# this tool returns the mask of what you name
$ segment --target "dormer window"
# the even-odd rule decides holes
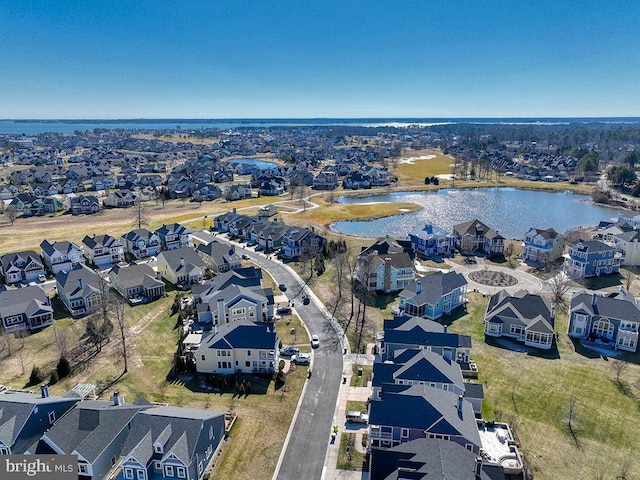
[[[154,452],[159,454],[163,454],[163,446],[159,444],[155,444],[154,447]]]

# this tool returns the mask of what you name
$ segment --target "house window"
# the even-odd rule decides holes
[[[198,473],[201,474],[203,470],[203,463],[201,460],[198,464]]]
[[[124,468],[124,478],[128,480],[130,480],[134,479],[133,469],[128,467],[126,468]]]
[[[154,463],[154,467],[156,470],[160,470],[162,469],[162,465],[160,461],[155,461]]]
[[[406,428],[402,428],[401,431],[401,437],[404,438],[408,438],[409,434],[409,430]]]
[[[245,367],[249,367],[251,366],[251,362],[250,361],[246,361],[245,363]]]
[[[163,454],[163,449],[162,445],[155,445],[154,449],[155,453]]]
[[[524,333],[524,327],[517,325],[511,325],[510,328],[510,333],[513,334],[520,336]]]
[[[0,454],[5,455],[10,455],[10,449],[7,447],[0,447]]]
[[[470,451],[473,451],[473,444],[469,444],[469,443],[465,445],[465,448]]]
[[[56,416],[54,411],[52,411],[48,413],[48,419],[50,424],[53,424],[55,422]]]
[[[186,470],[184,467],[178,466],[180,467],[176,467],[177,475],[177,477],[182,478],[186,478]]]
[[[247,356],[251,356],[251,350],[247,350]]]
[[[85,463],[78,463],[78,473],[88,475],[88,465]],[[2,453],[1,450],[0,453]]]
[[[214,434],[213,428],[214,427],[210,426],[209,431],[209,440],[212,440],[213,438],[213,432]]]
[[[174,477],[174,471],[173,466],[169,465],[165,465],[164,470],[164,476]]]
[[[141,469],[137,469],[137,479],[140,480],[145,480],[146,476],[146,474],[145,470]]]

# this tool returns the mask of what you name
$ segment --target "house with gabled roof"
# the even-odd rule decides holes
[[[157,278],[157,274],[149,265],[132,263],[128,265],[122,265],[118,264],[113,266],[109,273],[111,285],[124,299],[133,304],[142,303],[146,303],[157,299],[165,295],[165,285],[163,281]]]
[[[432,255],[448,257],[452,255],[455,247],[455,235],[446,232],[444,229],[432,224],[428,224],[423,227],[418,227],[409,233],[409,237],[412,247],[419,256],[424,257],[428,257]]]
[[[31,250],[5,254],[0,257],[0,265],[5,284],[11,284],[21,282],[28,283],[37,280],[39,276],[44,275],[45,271],[44,265],[39,254]]]
[[[92,195],[80,195],[70,199],[70,204],[71,210],[73,215],[84,214],[94,214],[99,212],[101,207],[100,202],[96,196]]]
[[[166,280],[176,285],[180,284],[187,285],[191,285],[203,280],[206,268],[204,263],[196,251],[190,247],[184,247],[171,250],[164,250],[159,253],[157,257],[157,266],[158,272]]]
[[[232,210],[225,213],[214,218],[213,225],[216,231],[223,233],[228,232],[230,223],[234,221],[242,215],[238,214],[234,207]]]
[[[191,230],[178,223],[172,223],[170,224],[164,224],[154,231],[160,239],[162,249],[167,250],[192,246],[191,235]]]
[[[208,469],[226,436],[224,412],[168,406],[151,406],[140,410],[134,419],[131,430],[122,448],[122,460],[117,480],[153,480],[163,478],[175,478],[189,480],[201,480]]]
[[[54,275],[64,271],[68,272],[77,265],[83,265],[85,262],[82,247],[68,241],[58,241],[52,243],[45,239],[40,244],[43,261],[47,267]]]
[[[102,300],[101,296],[105,288],[101,284],[103,281],[99,274],[96,273],[84,264],[79,264],[69,271],[62,271],[56,275],[56,287],[58,296],[67,309],[73,317],[80,317],[86,315],[99,306]]]
[[[143,228],[130,231],[121,237],[125,253],[125,254],[129,254],[136,259],[141,259],[157,255],[161,249],[161,244],[159,236],[155,233]]]
[[[282,237],[281,242],[282,247],[280,253],[281,256],[286,259],[292,259],[307,255],[314,255],[320,252],[325,241],[324,237],[318,235],[312,227],[311,229],[299,227],[289,227]]]
[[[205,292],[205,296],[199,296],[204,301],[196,304],[198,322],[204,325],[220,325],[244,320],[251,321],[267,321],[273,318],[274,308],[273,292],[271,288],[262,288],[261,286],[247,287],[237,283],[231,283],[213,292]]]
[[[400,311],[407,315],[424,317],[434,320],[439,318],[457,308],[466,304],[467,281],[462,274],[451,271],[445,273],[437,271],[416,279],[399,293],[400,302],[398,307]]]
[[[460,252],[468,254],[476,252],[482,252],[490,257],[504,255],[504,238],[497,232],[478,220],[474,219],[454,226],[452,228],[452,232],[456,239],[456,247]]]
[[[363,247],[357,259],[357,277],[361,285],[369,291],[379,291],[387,293],[401,290],[408,286],[415,278],[414,269],[414,251],[409,241],[388,238],[377,241],[369,247]]]
[[[37,453],[53,453],[77,456],[79,478],[88,478],[98,480],[105,480],[118,469],[124,445],[135,423],[135,417],[143,407],[138,405],[124,403],[120,394],[115,392],[113,402],[97,400],[84,400],[78,403],[55,423],[41,438],[37,448]]]
[[[616,349],[634,352],[638,351],[638,338],[640,330],[640,309],[637,299],[623,288],[620,291],[606,294],[591,293],[584,291],[575,293],[572,299],[569,314],[568,336],[574,337],[600,344],[604,344]]]
[[[251,266],[228,271],[217,275],[212,278],[192,287],[192,292],[195,303],[208,303],[211,298],[219,291],[223,290],[230,285],[237,285],[249,288],[256,287],[262,289],[262,269]]]
[[[511,337],[526,345],[542,349],[548,349],[552,347],[555,334],[554,326],[555,312],[553,307],[547,298],[521,290],[510,296],[506,290],[502,290],[490,298],[484,317],[484,329],[485,335],[495,337]]]
[[[207,268],[217,274],[223,273],[230,270],[235,270],[241,268],[242,264],[241,256],[236,251],[235,246],[222,243],[214,240],[206,244],[203,243],[199,244],[196,250]]]
[[[113,265],[124,261],[124,249],[121,241],[107,234],[99,235],[94,234],[91,236],[85,236],[82,241],[84,255],[89,264],[93,265],[99,268],[107,268]]]
[[[558,233],[552,228],[545,229],[531,228],[525,235],[520,257],[523,261],[540,266],[545,265],[554,261],[562,256],[564,244],[564,235]]]
[[[233,201],[252,197],[252,190],[250,184],[235,184],[228,187],[225,197],[228,201]]]
[[[279,353],[279,338],[275,331],[274,323],[268,322],[255,322],[242,320],[218,326],[209,337],[203,340],[195,355],[196,361],[196,370],[200,373],[227,374],[244,373],[248,374],[263,373],[273,373],[278,369]]]
[[[570,244],[568,253],[564,255],[565,260],[563,266],[563,270],[566,275],[573,279],[597,276],[618,273],[622,260],[622,255],[617,248],[599,240],[576,240]]]
[[[135,192],[128,189],[112,190],[104,201],[105,206],[116,208],[128,208],[133,206],[137,204],[140,200],[140,196]]]
[[[7,392],[0,394],[0,451],[0,455],[18,455],[35,453],[38,440],[53,424],[76,404],[81,399],[77,397],[50,396],[48,386],[43,384],[40,388],[40,394],[23,392]]]
[[[313,189],[320,190],[333,190],[337,188],[339,184],[339,178],[337,172],[333,171],[323,170],[317,175],[313,178]]]
[[[53,324],[53,310],[50,299],[41,287],[36,285],[30,285],[19,288],[11,288],[0,290],[0,320],[2,328],[6,332],[12,332],[20,330],[36,330],[47,326]]]

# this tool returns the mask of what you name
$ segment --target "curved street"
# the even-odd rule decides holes
[[[320,341],[320,347],[314,350],[312,363],[309,368],[312,372],[311,378],[306,381],[298,407],[288,434],[273,478],[285,480],[302,479],[321,479],[330,436],[343,368],[343,347],[339,327],[332,325],[332,320],[321,303],[312,292],[304,289],[304,283],[292,269],[278,261],[269,259],[234,242],[240,253],[248,255],[251,261],[268,272],[277,283],[287,284],[286,296],[295,302],[295,309],[310,334],[318,334]],[[301,297],[303,293],[309,293],[312,301],[307,305],[303,305]],[[222,242],[233,243],[219,235],[217,239]]]

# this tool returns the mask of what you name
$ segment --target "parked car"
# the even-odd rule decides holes
[[[288,307],[281,307],[277,308],[276,313],[280,315],[289,314],[291,314],[291,308],[287,306]]]
[[[287,289],[286,285],[284,283],[280,283],[278,286],[279,289],[283,292],[285,292]]]
[[[319,346],[319,338],[318,336],[314,334],[311,339],[311,344],[312,348],[318,348]]]
[[[288,356],[290,357],[299,354],[300,351],[298,347],[290,346],[289,347],[285,347],[280,349],[280,355],[284,356]]]
[[[291,358],[291,362],[292,362],[297,365],[310,365],[311,359],[311,354],[300,353],[299,354],[293,355]]]
[[[359,423],[368,424],[369,417],[368,414],[363,413],[359,411],[351,410],[353,411],[347,411],[346,415],[346,419],[347,423]]]
[[[303,303],[304,305],[308,305],[310,302],[310,298],[308,294],[304,294],[302,298]]]
[[[247,260],[251,258],[246,254],[242,254],[241,257],[242,259]]]
[[[45,282],[46,280],[46,276],[42,274],[40,275],[38,275],[38,280],[41,282]]]

